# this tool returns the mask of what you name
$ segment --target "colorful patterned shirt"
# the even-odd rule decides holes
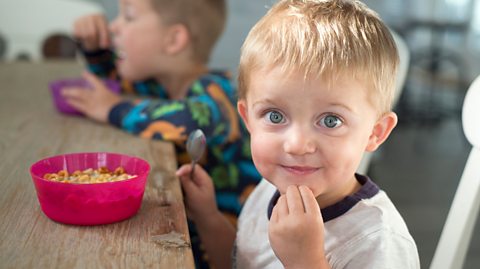
[[[201,76],[192,83],[185,98],[180,100],[173,100],[169,99],[165,88],[153,79],[131,82],[121,79],[117,73],[113,59],[113,53],[109,50],[101,50],[93,52],[83,52],[87,61],[89,70],[100,77],[114,79],[120,81],[123,92],[136,94],[144,97],[144,99],[133,101],[125,101],[115,106],[109,113],[109,122],[114,125],[128,132],[146,138],[165,140],[173,142],[177,153],[178,165],[190,162],[186,150],[185,143],[189,133],[198,128],[204,132],[207,138],[207,152],[200,162],[213,179],[216,192],[217,203],[221,211],[231,215],[234,221],[239,213],[243,203],[256,184],[260,181],[261,177],[254,166],[250,155],[249,136],[242,122],[237,113],[235,104],[236,92],[227,73],[223,72],[210,72]]]

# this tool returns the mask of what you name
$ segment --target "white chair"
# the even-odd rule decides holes
[[[72,31],[73,23],[80,16],[93,13],[102,13],[103,9],[100,5],[92,1],[72,0],[11,0],[0,0],[0,32],[3,37],[6,44],[5,54],[3,58],[8,61],[15,60],[21,55],[35,61],[42,59],[42,46],[44,41],[50,36],[54,34],[62,34],[66,36],[70,36]]]
[[[410,60],[410,52],[408,47],[404,39],[395,32],[391,30],[394,40],[396,44],[399,55],[400,60],[397,72],[396,85],[396,89],[393,101],[393,105],[396,105],[403,90],[406,79],[408,72]],[[368,171],[369,166],[371,162],[374,152],[365,152],[363,157],[357,170],[357,173],[365,175]]]
[[[478,214],[480,202],[480,121],[477,119],[480,114],[480,77],[479,75],[469,88],[464,101],[462,115],[462,119],[463,129],[468,141],[473,146],[465,166],[449,212],[438,244],[430,267],[432,269],[458,269],[462,268],[471,238],[473,230]]]

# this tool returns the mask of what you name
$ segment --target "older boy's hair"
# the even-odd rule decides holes
[[[300,71],[306,76],[316,76],[324,78],[330,83],[344,76],[356,77],[374,89],[371,101],[382,113],[390,110],[395,88],[396,69],[398,64],[398,55],[394,41],[388,29],[383,23],[377,14],[360,2],[352,0],[281,0],[271,8],[269,12],[254,26],[243,44],[239,68],[239,99],[245,98],[252,73],[262,70],[267,70],[274,67],[280,67],[285,72]]]
[[[227,13],[225,0],[151,0],[154,8],[160,13],[162,18],[167,24],[176,23],[180,23],[186,26],[189,31],[192,45],[194,61],[202,63],[208,63],[212,51],[217,41],[221,35],[224,29]]]

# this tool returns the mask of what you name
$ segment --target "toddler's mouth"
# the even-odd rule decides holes
[[[302,166],[284,166],[282,165],[283,168],[289,172],[298,175],[305,175],[310,174],[316,172],[319,168],[314,167]]]

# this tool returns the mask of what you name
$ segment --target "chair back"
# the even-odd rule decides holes
[[[465,134],[472,147],[471,151],[465,166],[449,212],[438,244],[430,267],[432,269],[461,269],[463,265],[471,238],[479,210],[480,202],[480,120],[477,119],[480,115],[480,75],[471,85],[466,95],[463,106],[462,117],[462,123]]]
[[[467,138],[470,143],[473,147],[480,148],[480,120],[478,119],[480,115],[480,76],[478,76],[469,89],[466,95],[464,102],[462,114],[462,122],[464,131]]]

